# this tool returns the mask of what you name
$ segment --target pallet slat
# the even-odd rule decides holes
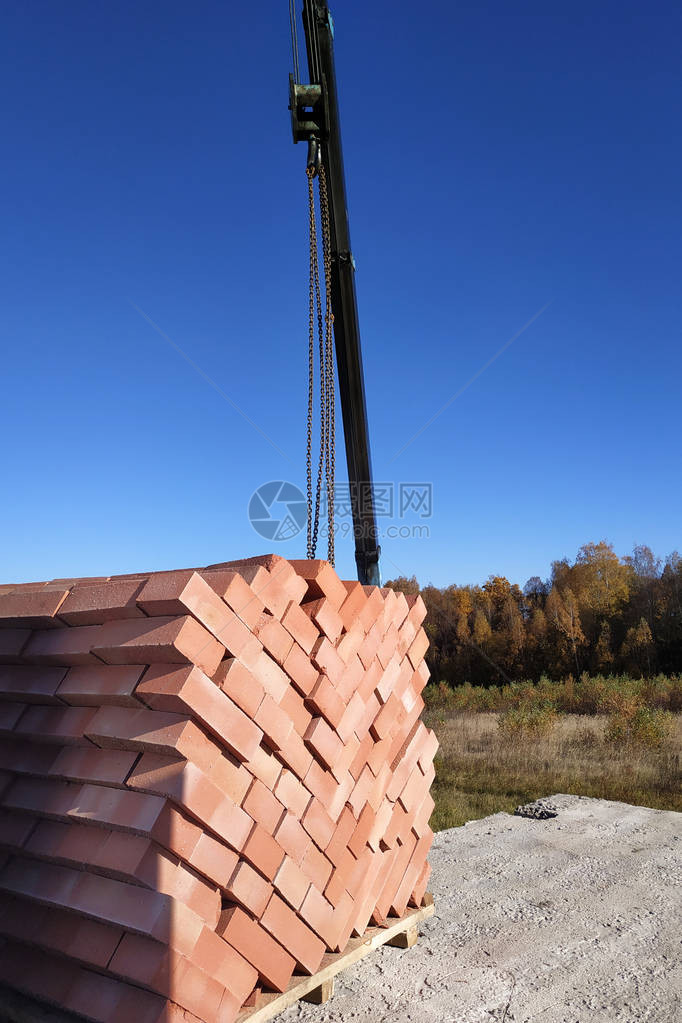
[[[333,992],[333,981],[338,974],[364,958],[380,946],[387,944],[408,948],[415,944],[419,925],[434,914],[435,909],[432,897],[427,892],[422,907],[410,911],[387,927],[369,927],[363,937],[351,939],[343,953],[325,955],[320,970],[311,977],[293,977],[286,992],[261,995],[261,1003],[256,1008],[241,1012],[235,1023],[262,1023],[275,1017],[300,1000],[305,1000],[320,1004],[328,1000]],[[404,935],[406,944],[397,944]],[[319,997],[315,994],[320,988],[322,992]]]

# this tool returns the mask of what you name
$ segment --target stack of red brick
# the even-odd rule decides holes
[[[89,1019],[107,1021],[207,1020],[232,1023],[243,1006],[256,1003],[262,988],[284,990],[295,971],[316,972],[326,951],[341,951],[349,939],[421,902],[427,885],[435,737],[419,720],[426,670],[422,598],[340,580],[328,563],[267,557],[193,570],[0,587],[0,982]]]

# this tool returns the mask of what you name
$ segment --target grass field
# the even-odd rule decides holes
[[[500,811],[512,812],[516,805],[561,791],[682,812],[682,715],[677,708],[681,680],[659,678],[658,683],[627,679],[583,679],[576,682],[529,684],[503,687],[493,692],[470,686],[452,690],[441,686],[428,686],[424,721],[436,731],[441,747],[436,759],[436,778],[433,789],[436,805],[431,822],[435,831],[451,827]],[[576,713],[568,709],[575,704],[590,707],[590,712]],[[499,705],[497,710],[484,709],[492,703]]]

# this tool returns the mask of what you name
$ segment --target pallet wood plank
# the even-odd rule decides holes
[[[329,953],[324,956],[319,972],[309,977],[293,977],[285,993],[262,994],[262,1004],[256,1009],[244,1012],[239,1015],[236,1023],[262,1023],[273,1018],[311,993],[321,988],[338,974],[363,958],[382,945],[391,943],[394,938],[409,931],[417,932],[420,924],[434,914],[435,908],[432,898],[428,892],[424,897],[422,908],[412,910],[387,927],[369,927],[362,937],[351,939],[343,952],[336,954]]]

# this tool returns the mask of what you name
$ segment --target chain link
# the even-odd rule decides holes
[[[325,295],[324,312],[322,302],[314,186],[315,168],[307,167],[309,208],[310,261],[307,430],[306,439],[307,543],[307,558],[315,558],[318,537],[323,473],[326,488],[328,525],[328,560],[334,566],[335,418],[335,390],[333,336],[333,316],[331,300],[331,239],[329,202],[324,165],[319,166],[319,191]],[[319,352],[320,380],[320,447],[315,489],[313,494],[312,463],[312,445],[314,402],[314,357],[316,320]]]

